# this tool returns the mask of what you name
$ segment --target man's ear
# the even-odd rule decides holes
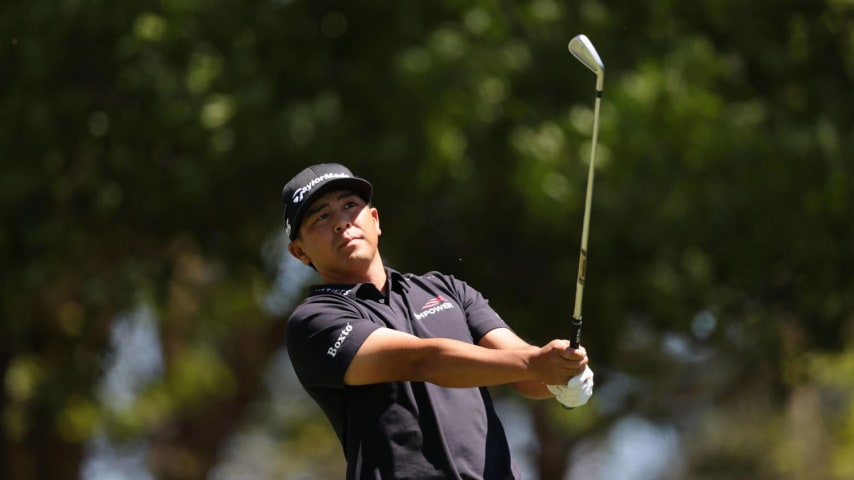
[[[371,214],[375,222],[376,229],[378,234],[381,235],[381,231],[378,211],[375,207],[371,209]]]
[[[289,253],[296,258],[306,265],[310,265],[311,261],[309,257],[300,245],[298,239],[289,243],[288,248]]]

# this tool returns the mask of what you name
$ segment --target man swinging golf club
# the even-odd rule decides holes
[[[572,348],[568,339],[556,339],[541,347],[530,345],[514,333],[477,290],[459,279],[435,271],[420,275],[399,272],[384,265],[378,247],[381,232],[379,212],[371,203],[372,185],[340,164],[320,164],[303,169],[283,189],[284,215],[290,254],[316,270],[324,283],[311,288],[307,298],[295,310],[287,323],[286,346],[301,384],[324,411],[342,444],[347,463],[347,479],[520,479],[487,386],[511,384],[524,396],[536,399],[556,397],[567,408],[585,404],[592,394],[593,376],[584,347]]]

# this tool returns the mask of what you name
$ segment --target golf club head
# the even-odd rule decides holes
[[[569,52],[597,76],[597,90],[601,90],[604,73],[604,65],[598,53],[590,40],[584,34],[580,34],[572,38],[568,45]]]

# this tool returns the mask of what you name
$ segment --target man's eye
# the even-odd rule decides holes
[[[315,223],[319,222],[327,218],[330,215],[327,213],[321,213],[315,216],[314,223]]]
[[[345,208],[351,208],[358,205],[357,204],[355,201],[349,201],[345,203]]]

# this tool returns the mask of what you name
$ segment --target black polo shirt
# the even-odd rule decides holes
[[[489,330],[508,327],[478,291],[456,278],[435,272],[419,276],[387,269],[389,293],[387,298],[372,284],[313,286],[302,304],[297,307],[287,323],[286,346],[300,382],[326,414],[341,441],[347,461],[347,479],[512,479],[520,478],[511,458],[504,430],[494,408],[487,388],[446,388],[423,382],[396,382],[357,386],[343,385],[344,374],[362,343],[376,329],[385,327],[409,333],[422,338],[451,338],[475,345]]]

